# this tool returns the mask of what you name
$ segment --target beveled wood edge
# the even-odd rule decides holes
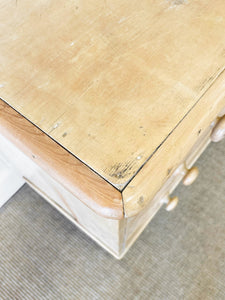
[[[32,160],[51,175],[56,180],[60,183],[76,197],[96,213],[104,217],[114,219],[123,219],[124,217],[122,196],[121,192],[114,187],[83,163],[77,158],[61,146],[10,106],[4,100],[0,99],[0,132],[18,148]]]
[[[194,147],[199,135],[209,126],[212,121],[216,119],[218,115],[225,105],[225,70],[223,69],[213,83],[199,99],[193,107],[174,130],[146,162],[145,164],[122,191],[124,206],[125,218],[134,216],[140,213],[151,201],[164,184],[171,174],[182,161],[185,157],[185,150]],[[186,135],[191,124],[196,123],[196,130],[191,132],[190,136]],[[173,149],[173,158],[169,158],[168,149]],[[184,145],[181,148],[173,146],[178,142],[181,146],[184,141]],[[203,117],[202,111],[207,112]],[[160,168],[165,169],[161,172]],[[198,117],[202,115],[202,119]],[[162,163],[161,167],[158,165]],[[213,102],[212,99],[216,99]]]

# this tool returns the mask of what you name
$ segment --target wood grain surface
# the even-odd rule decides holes
[[[224,0],[206,1],[167,0],[159,1],[86,1],[82,0],[64,1],[39,0],[35,1],[22,0],[18,1],[0,0],[0,96],[22,114],[113,185],[122,190],[146,162],[203,94],[223,69],[225,64],[225,20],[224,16],[225,6]],[[100,183],[106,186],[106,191],[112,190],[110,186],[99,179]],[[96,176],[90,176],[95,180]]]
[[[66,150],[64,149],[40,130],[19,114],[7,104],[0,100],[0,132],[17,147],[21,150],[37,164],[42,167],[45,171],[59,182],[63,186],[67,189],[81,201],[98,214],[111,219],[123,219],[123,207],[121,193],[99,176],[91,170]],[[1,144],[0,147],[4,149],[4,144]]]

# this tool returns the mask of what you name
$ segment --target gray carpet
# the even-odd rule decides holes
[[[225,300],[225,148],[225,141],[210,146],[197,163],[200,169],[200,175],[197,181],[190,187],[180,186],[175,192],[180,198],[180,202],[175,211],[169,213],[162,209],[148,226],[122,261],[117,261],[97,245],[27,186],[25,186],[0,209],[0,299],[17,299],[55,299],[154,299],[164,300],[173,299],[203,300],[212,299]]]

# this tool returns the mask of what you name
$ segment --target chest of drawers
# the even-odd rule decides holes
[[[117,258],[121,258],[163,204],[170,210],[176,206],[178,198],[169,196],[181,180],[187,185],[193,182],[199,171],[192,165],[210,142],[222,139],[225,131],[224,119],[225,109],[225,40],[224,36],[225,22],[223,14],[225,7],[223,0],[198,2],[172,1],[157,2],[148,0],[140,5],[126,1],[101,2],[94,5],[84,2],[43,1],[10,3],[0,2],[0,15],[2,22],[0,29],[0,168],[1,205],[26,182],[71,220]]]

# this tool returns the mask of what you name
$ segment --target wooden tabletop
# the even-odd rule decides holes
[[[121,191],[125,188],[159,148],[163,146],[165,141],[195,106],[206,91],[225,69],[225,0],[205,1],[172,0],[156,1],[77,1],[51,1],[47,0],[27,1],[8,1],[0,0],[0,97],[15,109],[117,189]]]

